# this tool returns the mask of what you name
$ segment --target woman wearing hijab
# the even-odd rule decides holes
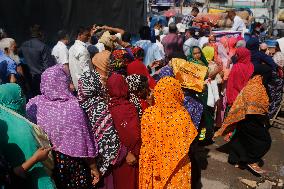
[[[153,104],[152,95],[151,91],[153,90],[156,84],[156,82],[154,78],[149,74],[149,71],[143,63],[144,54],[144,50],[142,48],[138,47],[134,47],[130,49],[133,55],[134,59],[127,67],[128,82],[130,89],[130,99],[136,106],[137,109],[138,107],[139,117],[141,118],[143,112],[148,106]],[[138,101],[138,97],[141,104],[142,112],[139,106]],[[141,91],[137,91],[136,87],[140,87]],[[144,80],[145,76],[147,78],[147,82],[146,84]],[[135,97],[136,95],[137,99],[135,101]],[[136,75],[137,76],[132,76],[132,75]],[[137,103],[134,102],[137,101]],[[147,88],[146,86],[147,83]]]
[[[202,140],[206,139],[206,141],[210,141],[212,138],[214,134],[214,117],[213,119],[214,113],[213,108],[212,108],[207,105],[208,95],[208,90],[207,85],[205,88],[204,86],[203,92],[199,93],[195,93],[196,97],[201,103],[203,106],[203,111],[201,121],[201,129],[200,140]],[[190,54],[188,57],[188,61],[193,63],[208,67],[209,64],[208,63],[203,53],[199,47],[195,46],[196,47],[192,47]]]
[[[148,92],[148,78],[142,75],[133,74],[128,76],[127,76],[126,80],[128,84],[129,90],[129,101],[133,103],[134,104],[136,108],[140,119],[141,119],[143,113],[149,106],[149,105],[146,100]]]
[[[16,172],[13,172],[18,176],[14,181],[13,177],[11,181],[12,188],[42,189],[54,189],[56,188],[52,180],[45,170],[44,164],[48,165],[48,169],[51,170],[53,162],[51,157],[47,162],[42,163],[38,161],[43,159],[39,158],[38,160],[34,155],[39,147],[48,147],[49,143],[48,138],[38,126],[32,123],[25,118],[25,99],[19,85],[15,84],[1,84],[0,89],[0,152],[8,162],[12,168],[17,168]],[[49,149],[47,153],[51,150]]]
[[[141,143],[139,117],[134,104],[128,101],[128,86],[125,80],[122,75],[117,74],[113,73],[109,78],[107,82],[107,87],[110,97],[109,105],[109,109],[113,119],[115,128],[118,132],[119,137],[122,143],[127,149],[128,154],[125,160],[115,166],[113,170],[114,184],[114,189],[136,189],[138,186],[138,165],[137,165],[140,149]]]
[[[228,76],[230,71],[231,57],[229,55],[229,48],[228,39],[225,35],[224,37],[220,38],[220,42],[218,44],[218,57],[223,67],[224,76],[223,77],[223,78],[225,82],[228,78]]]
[[[238,167],[239,165],[243,166],[247,166],[248,169],[256,174],[261,174],[266,172],[260,168],[258,164],[269,149],[271,144],[271,139],[270,135],[268,131],[269,120],[267,114],[268,113],[269,101],[265,86],[263,84],[263,77],[260,75],[256,75],[250,80],[240,93],[233,104],[220,130],[215,133],[215,136],[225,135],[230,132],[236,130],[234,135],[231,141],[231,147],[228,162]]]
[[[236,51],[236,45],[238,41],[238,39],[234,37],[230,37],[228,40],[229,53],[229,57],[231,57],[231,58],[235,55]]]
[[[118,134],[115,129],[111,115],[108,108],[108,103],[109,99],[108,94],[106,88],[106,82],[108,77],[110,58],[111,53],[108,51],[102,51],[94,56],[92,60],[92,65],[90,65],[90,70],[83,73],[80,78],[78,84],[78,97],[80,105],[86,113],[90,122],[95,139],[98,145],[99,152],[97,158],[97,165],[101,175],[105,176],[104,177],[103,183],[99,182],[99,187],[109,188],[113,187],[113,182],[112,177],[107,171],[111,169],[111,165],[114,165],[126,156],[126,151],[125,147],[121,146]]]
[[[149,70],[147,68],[143,63],[144,54],[144,50],[142,48],[138,47],[134,47],[130,49],[133,55],[134,59],[129,65],[128,63],[127,70],[127,75],[137,74],[138,75],[142,75],[148,78],[148,81],[150,89],[153,90],[156,84],[156,82],[153,77],[149,74]]]
[[[218,45],[216,41],[216,36],[214,35],[209,35],[208,42],[208,46],[213,47],[214,49],[214,61],[219,64],[220,62],[218,52]]]
[[[62,65],[56,65],[43,72],[41,79],[41,95],[37,96],[29,101],[27,105],[27,115],[29,119],[40,126],[48,135],[52,144],[55,146],[54,151],[55,167],[53,171],[53,175],[58,189],[84,188],[88,189],[97,183],[99,179],[99,173],[96,167],[95,158],[98,152],[96,143],[88,125],[88,121],[76,98],[69,90],[70,81]]]
[[[279,108],[280,105],[282,100],[283,90],[284,82],[283,78],[284,58],[284,53],[281,52],[278,42],[276,45],[276,52],[273,57],[274,62],[278,65],[278,73],[274,72],[272,73],[274,78],[273,82],[271,82],[269,86],[271,93],[271,101],[269,109],[269,117],[272,118],[276,113]]]
[[[271,57],[260,51],[259,50],[259,46],[260,46],[258,38],[251,38],[247,41],[246,45],[246,49],[247,48],[250,50],[251,54],[251,60],[255,67],[261,64],[265,64],[271,67],[272,70],[276,70],[277,66]]]
[[[169,188],[182,189],[191,188],[191,165],[188,156],[189,149],[192,142],[196,136],[197,132],[186,109],[183,106],[183,93],[179,81],[170,77],[165,77],[159,81],[154,90],[155,105],[146,110],[142,117],[141,126],[141,132],[142,144],[139,159],[139,189],[158,188]]]
[[[216,55],[214,47],[210,46],[205,46],[202,50],[203,53],[206,59],[209,64],[208,66],[209,70],[208,68],[208,73],[210,78],[213,79],[217,76],[218,73],[222,71],[222,67],[217,64],[215,57]],[[220,79],[221,79],[218,75],[219,79],[219,82],[221,82]]]
[[[201,102],[196,98],[195,93],[191,90],[183,88],[184,96],[184,105],[186,109],[187,109],[196,128],[199,128],[200,123],[203,111],[203,106]],[[160,70],[156,76],[155,74],[155,79],[158,81],[165,77],[175,77],[171,63],[169,63],[169,64],[160,69]]]
[[[260,72],[264,78],[264,85],[268,90],[268,94],[270,102],[274,101],[273,100],[274,93],[275,87],[275,83],[277,83],[278,74],[277,71],[278,65],[274,62],[273,58],[260,51],[259,48],[260,46],[258,38],[250,38],[247,42],[246,47],[250,50],[252,63],[254,64],[255,70],[256,72]],[[270,114],[271,119],[272,118],[272,114]],[[270,104],[273,105],[273,103]]]
[[[220,41],[218,45],[218,54],[223,65],[223,68],[228,68],[230,62],[229,61],[230,57],[229,56],[229,50],[228,39],[225,35],[224,37],[220,38]]]
[[[126,71],[128,64],[129,64],[133,61],[133,57],[132,54],[129,53],[128,50],[124,49],[118,49],[120,50],[115,50],[111,53],[110,60],[110,72],[115,73],[121,74],[126,76],[127,75],[127,71]]]
[[[227,88],[226,92],[227,98],[227,102],[228,106],[232,106],[232,105],[240,92],[246,85],[249,80],[251,77],[254,71],[254,66],[251,61],[251,57],[250,52],[247,48],[241,47],[236,50],[236,55],[237,63],[233,65],[233,66],[229,75],[227,83]]]
[[[203,48],[202,51],[205,57],[209,64],[208,69],[209,78],[213,79],[217,84],[218,93],[219,99],[214,96],[214,101],[217,109],[216,112],[216,120],[215,118],[216,127],[221,127],[224,117],[226,106],[226,99],[224,95],[224,86],[223,79],[220,73],[223,69],[223,67],[214,61],[216,56],[215,49],[211,46],[207,46]]]

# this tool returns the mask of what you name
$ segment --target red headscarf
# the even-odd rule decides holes
[[[154,89],[154,88],[156,84],[156,82],[152,76],[150,75],[148,70],[141,60],[137,59],[131,63],[127,66],[127,75],[137,74],[138,75],[142,75],[148,78],[149,86],[150,89]]]
[[[253,73],[254,69],[254,67],[251,61],[251,56],[250,52],[247,48],[241,47],[236,49],[236,53],[237,59],[237,63],[233,65],[232,69],[229,75],[227,86],[227,94],[228,104],[231,106],[240,92],[245,86],[249,80]]]
[[[134,105],[128,101],[128,85],[123,76],[115,73],[113,73],[108,79],[107,83],[107,87],[110,97],[111,97],[109,105],[109,109],[113,119],[115,127],[118,132],[119,137],[123,145],[127,147],[128,151],[132,151],[131,152],[138,157],[141,143],[139,120],[137,111]]]

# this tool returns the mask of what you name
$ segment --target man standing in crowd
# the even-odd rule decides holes
[[[6,37],[0,40],[0,50],[5,53],[7,57],[8,67],[15,67],[16,69],[17,74],[10,77],[14,80],[15,78],[18,85],[19,84],[22,88],[25,94],[27,94],[27,87],[25,81],[25,70],[25,66],[21,60],[18,54],[16,41],[14,39]],[[14,78],[12,77],[17,76]],[[16,68],[15,66],[16,63]]]
[[[193,7],[191,12],[192,13],[188,15],[183,17],[182,21],[180,22],[186,26],[186,28],[187,28],[191,27],[194,21],[198,21],[195,19],[199,12],[199,9],[197,7]]]
[[[56,60],[57,63],[60,64],[64,65],[65,68],[68,72],[69,70],[69,52],[67,46],[67,45],[69,42],[69,37],[66,31],[62,30],[61,29],[58,33],[58,40],[59,40],[52,50],[52,54]]]
[[[55,46],[54,47],[52,51],[52,55],[53,55],[57,63],[60,64],[64,65],[65,71],[70,74],[69,65],[69,52],[67,46],[69,43],[69,36],[65,30],[60,30],[58,33],[58,40],[59,40]],[[70,88],[73,92],[74,90],[74,86],[72,82],[71,81]]]
[[[186,40],[183,45],[183,49],[185,56],[188,56],[190,53],[190,49],[194,46],[198,46],[199,44],[198,45],[198,40],[194,38],[195,32],[196,31],[192,28],[188,29],[187,29],[185,33],[185,40]]]
[[[1,50],[0,51],[0,84],[9,83],[9,82],[14,83],[16,82],[16,76],[17,72],[16,70],[17,66],[15,62],[9,57]]]
[[[155,43],[152,43],[151,40],[151,32],[149,27],[147,26],[145,26],[141,28],[139,32],[141,40],[140,38],[140,40],[136,42],[135,46],[141,47],[144,50],[145,54],[144,61],[144,65],[150,70],[148,71],[154,72],[156,67],[160,65],[161,65],[161,60],[162,62],[163,58],[160,52],[159,46]]]
[[[87,43],[90,37],[90,29],[82,27],[78,29],[77,35],[77,39],[74,44],[69,50],[69,67],[73,83],[76,90],[78,90],[78,81],[80,77],[81,74],[85,71],[89,69],[89,65],[91,62],[90,55],[87,49]]]
[[[43,42],[43,33],[39,25],[35,25],[30,28],[31,34],[31,39],[23,43],[20,49],[19,49],[22,54],[29,69],[29,73],[31,77],[30,81],[28,81],[31,89],[31,97],[33,97],[40,94],[40,90],[41,74],[48,68],[56,64],[55,63],[55,62],[52,56],[51,57],[51,52],[47,45]]]
[[[177,28],[175,23],[171,23],[169,26],[169,34],[163,38],[162,43],[164,47],[165,55],[167,63],[174,55],[182,55],[183,53],[183,40],[182,36],[177,34]]]
[[[20,59],[17,53],[17,45],[15,40],[11,38],[4,38],[0,40],[0,50],[1,50],[8,56],[13,60],[14,60],[17,65],[20,64]]]
[[[235,11],[234,10],[230,10],[229,12],[228,10],[228,17],[232,22],[233,20],[233,24],[231,30],[234,31],[239,31],[243,32],[246,28],[246,26],[243,20],[238,16],[237,16]]]

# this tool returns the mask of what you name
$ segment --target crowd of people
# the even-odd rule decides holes
[[[66,30],[58,31],[58,43],[51,49],[44,42],[44,36],[39,25],[31,26],[31,39],[25,42],[18,48],[15,40],[11,38],[1,29],[0,34],[0,188],[76,189],[105,188],[103,189],[169,188],[182,189],[194,187],[195,182],[191,168],[195,165],[193,160],[196,146],[212,144],[217,137],[222,136],[230,143],[230,149],[228,162],[236,167],[243,167],[259,175],[266,173],[260,166],[261,159],[268,151],[271,145],[271,138],[269,132],[269,121],[275,114],[282,100],[284,55],[277,43],[275,53],[266,53],[265,44],[260,44],[258,36],[252,36],[246,40],[242,37],[226,37],[218,38],[212,34],[200,31],[198,37],[191,27],[199,10],[193,7],[191,14],[184,17],[181,23],[170,22],[165,26],[158,22],[151,26],[143,26],[139,32],[140,39],[134,43],[130,34],[119,28],[94,25],[88,28],[80,27],[73,45]],[[230,11],[228,16],[234,23],[232,29],[240,32],[246,27],[234,11]],[[180,70],[186,70],[189,65],[197,70],[188,70],[182,74]],[[190,74],[198,83],[186,79]],[[199,77],[202,71],[205,77]],[[175,65],[182,65],[178,70]]]

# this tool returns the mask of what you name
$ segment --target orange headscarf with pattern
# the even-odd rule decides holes
[[[155,105],[147,109],[142,116],[141,125],[141,129],[142,145],[139,160],[139,189],[144,189],[153,188],[158,189],[167,188],[184,189],[191,188],[191,167],[188,155],[190,146],[197,134],[196,128],[194,126],[190,116],[186,109],[183,106],[183,102],[184,96],[179,81],[170,77],[165,77],[159,81],[154,90]]]
[[[257,114],[262,115],[268,113],[269,102],[269,98],[267,94],[266,90],[263,84],[262,83],[262,76],[258,75],[252,78],[243,89],[237,97],[230,110],[227,117],[225,119],[222,126],[215,134],[215,136],[225,135],[234,130],[236,125],[234,124],[240,121],[245,119],[246,115],[253,114]]]

